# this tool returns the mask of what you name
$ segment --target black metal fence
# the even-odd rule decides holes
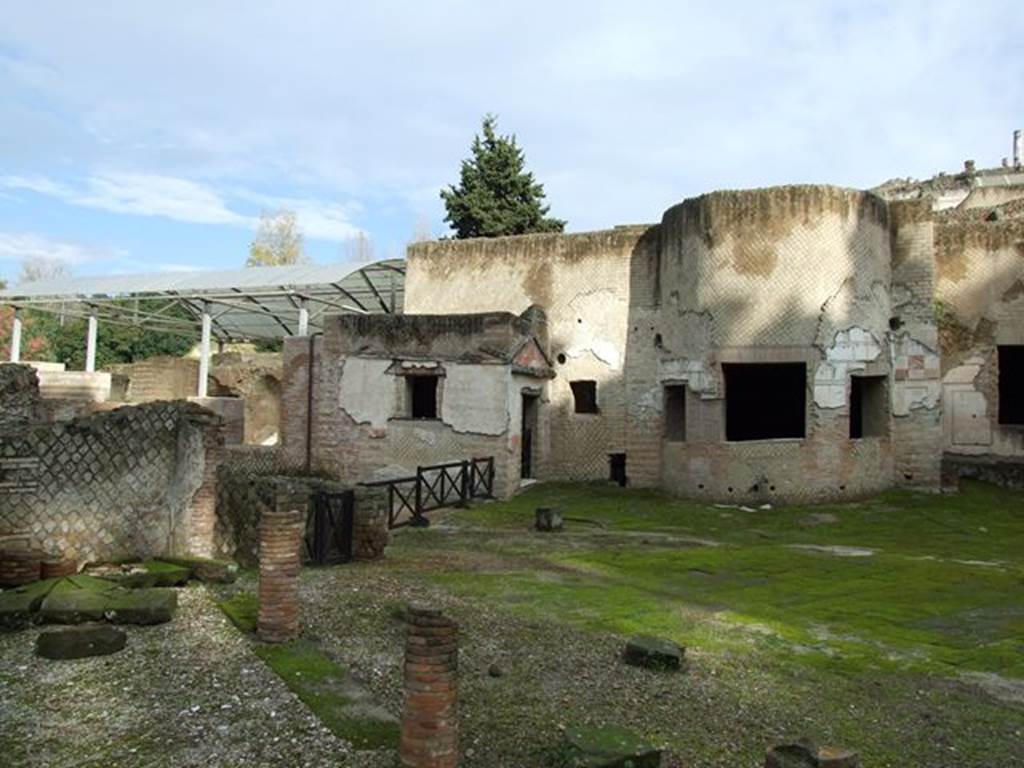
[[[473,498],[492,498],[494,487],[494,457],[485,457],[418,468],[415,476],[364,483],[363,486],[388,487],[388,519],[389,529],[406,525],[421,526],[429,525],[424,513],[444,507],[467,505]],[[403,513],[408,513],[408,518],[403,518]]]
[[[352,558],[354,514],[354,493],[350,490],[338,493],[331,493],[320,491],[314,493],[311,500],[312,513],[308,519],[305,540],[305,560],[317,565],[323,565],[349,562]]]

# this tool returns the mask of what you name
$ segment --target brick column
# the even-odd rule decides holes
[[[304,516],[298,509],[286,511],[264,510],[259,525],[259,581],[257,630],[260,639],[270,642],[282,642],[295,638],[299,631],[298,578],[301,565],[301,542],[305,523]]]
[[[404,768],[455,768],[458,763],[457,724],[457,684],[458,626],[438,610],[411,604],[407,610],[407,633],[404,670],[404,701],[399,749],[400,765]]]

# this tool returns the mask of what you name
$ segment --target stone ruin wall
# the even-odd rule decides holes
[[[35,546],[82,561],[167,554],[209,554],[214,518],[215,471],[222,442],[219,419],[203,409],[180,401],[125,407],[60,423],[24,423],[0,432],[0,534],[27,535]]]
[[[281,401],[282,354],[274,352],[227,352],[212,356],[209,380],[209,395],[215,398],[240,398],[244,400],[244,433],[241,438],[246,444],[261,445],[277,443],[278,437]],[[111,372],[126,381],[122,396],[125,402],[134,403],[188,399],[196,396],[199,363],[197,359],[169,356],[157,356],[132,363],[111,366]]]
[[[542,421],[541,478],[595,479],[608,477],[608,453],[626,452],[630,482],[640,486],[659,485],[689,495],[752,501],[767,496],[794,500],[850,497],[901,483],[926,487],[938,486],[939,458],[934,448],[940,426],[936,333],[931,312],[930,222],[891,213],[889,204],[869,193],[817,186],[711,193],[667,210],[660,226],[630,227],[577,235],[548,235],[418,244],[409,249],[405,306],[411,312],[519,311],[535,302],[548,312],[550,350],[558,377],[545,388],[547,419]],[[806,362],[808,369],[807,440],[725,442],[722,362]],[[848,439],[850,373],[889,376],[890,429],[885,437]],[[687,442],[663,442],[663,384],[687,384]],[[597,380],[600,415],[574,414],[570,380]],[[902,314],[902,328],[891,332],[888,319]]]
[[[849,374],[890,375],[888,320],[891,315],[890,226],[887,206],[873,195],[830,187],[781,187],[776,189],[710,193],[667,210],[662,223],[662,285],[661,348],[657,361],[657,382],[686,382],[688,440],[665,444],[663,482],[668,489],[691,496],[749,501],[806,500],[861,495],[893,484],[893,443],[889,429],[883,437],[849,440]],[[722,363],[804,362],[807,367],[806,438],[731,442],[725,440],[725,386]],[[654,388],[647,399],[655,405],[661,393]]]
[[[282,464],[275,449],[251,446],[230,446],[225,449],[222,462],[217,471],[216,519],[214,527],[212,552],[215,557],[231,559],[246,567],[254,567],[258,564],[259,526],[264,512],[299,510],[306,522],[306,528],[311,530],[313,524],[311,498],[315,492],[338,493],[353,489],[354,495],[353,557],[358,560],[376,559],[382,555],[387,541],[387,499],[385,489],[352,487],[322,478],[298,475],[301,470]]]
[[[340,322],[329,322],[324,337],[314,341],[313,404],[310,469],[347,483],[413,476],[417,467],[491,456],[495,457],[495,494],[506,498],[518,486],[520,407],[518,395],[510,397],[512,381],[535,387],[538,380],[514,374],[508,364],[450,361],[463,355],[457,340],[448,344],[442,336],[421,357],[440,357],[444,373],[439,382],[440,411],[436,420],[402,418],[406,408],[405,377],[387,373],[395,358],[374,353],[350,354],[351,349],[374,346],[375,338],[372,329],[350,338]],[[297,338],[285,340],[284,357],[282,458],[293,464],[306,464],[309,340]]]
[[[938,215],[936,225],[936,284],[935,297],[939,312],[943,363],[943,394],[945,405],[945,451],[962,456],[1024,457],[1024,428],[998,423],[998,381],[997,346],[1002,345],[1024,345],[1024,219],[1019,209],[1010,205],[1010,215],[995,216]]]
[[[557,376],[543,385],[535,455],[535,475],[540,479],[594,480],[609,477],[609,453],[625,452],[630,456],[629,474],[636,485],[656,485],[658,478],[657,442],[642,423],[630,419],[626,403],[635,398],[625,378],[627,340],[631,327],[647,325],[655,304],[657,227],[633,226],[598,232],[568,235],[534,235],[470,241],[443,241],[411,245],[408,253],[405,304],[408,313],[509,311],[518,314],[536,303],[547,313],[548,352]],[[600,414],[576,414],[569,382],[576,380],[595,380]],[[518,403],[511,424],[519,425]]]

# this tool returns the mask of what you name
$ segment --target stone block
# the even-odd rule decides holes
[[[563,737],[567,760],[567,764],[576,768],[658,768],[661,763],[661,750],[628,729],[615,726],[596,727],[592,726],[571,726],[565,730]]]
[[[46,630],[40,633],[36,643],[36,654],[47,659],[65,660],[107,655],[120,651],[126,646],[126,632],[107,625],[97,624]]]
[[[563,518],[562,509],[555,507],[540,507],[535,510],[535,526],[536,530],[544,532],[557,532],[563,530]]]
[[[627,643],[623,653],[623,660],[630,665],[660,670],[677,670],[682,667],[685,649],[672,641],[646,636],[637,636],[630,639]]]

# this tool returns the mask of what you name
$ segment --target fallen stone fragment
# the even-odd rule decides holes
[[[623,655],[624,661],[630,665],[660,670],[678,670],[682,666],[685,649],[674,642],[648,636],[635,636],[627,642]]]
[[[135,589],[112,595],[104,613],[105,618],[116,624],[127,624],[148,625],[164,623],[172,619],[177,607],[177,594],[171,589],[153,588],[151,589]]]
[[[194,557],[185,557],[165,556],[158,558],[159,562],[168,563],[190,569],[193,577],[201,581],[217,583],[232,583],[237,580],[238,566],[235,562]]]
[[[100,621],[105,618],[115,623],[153,624],[167,622],[172,618],[177,605],[177,597],[173,590],[161,589],[126,589],[107,580],[81,575],[60,579],[41,603],[38,614],[39,620],[45,623],[72,624]]]
[[[820,749],[818,755],[818,764],[819,768],[860,768],[861,764],[858,754],[848,750],[840,748],[827,746]]]
[[[818,768],[819,764],[817,747],[805,740],[800,742],[778,745],[767,750],[765,768]]]
[[[102,624],[89,624],[79,626],[45,630],[39,634],[36,644],[36,653],[41,657],[58,660],[78,659],[87,657],[109,655],[123,649],[126,643],[126,634],[121,630]]]
[[[57,582],[57,579],[48,579],[28,585],[16,588],[4,590],[0,595],[0,629],[9,630],[20,629],[28,625],[46,597]]]
[[[535,526],[536,530],[544,532],[555,532],[563,530],[563,519],[562,510],[556,507],[540,507],[535,510]]]
[[[632,731],[616,726],[595,727],[591,726],[573,726],[566,729],[563,736],[566,755],[566,764],[578,768],[658,768],[661,763],[661,750],[643,739]]]
[[[857,753],[842,748],[827,746],[819,748],[808,739],[803,739],[795,743],[779,745],[769,749],[766,755],[765,768],[861,768],[861,764]]]

